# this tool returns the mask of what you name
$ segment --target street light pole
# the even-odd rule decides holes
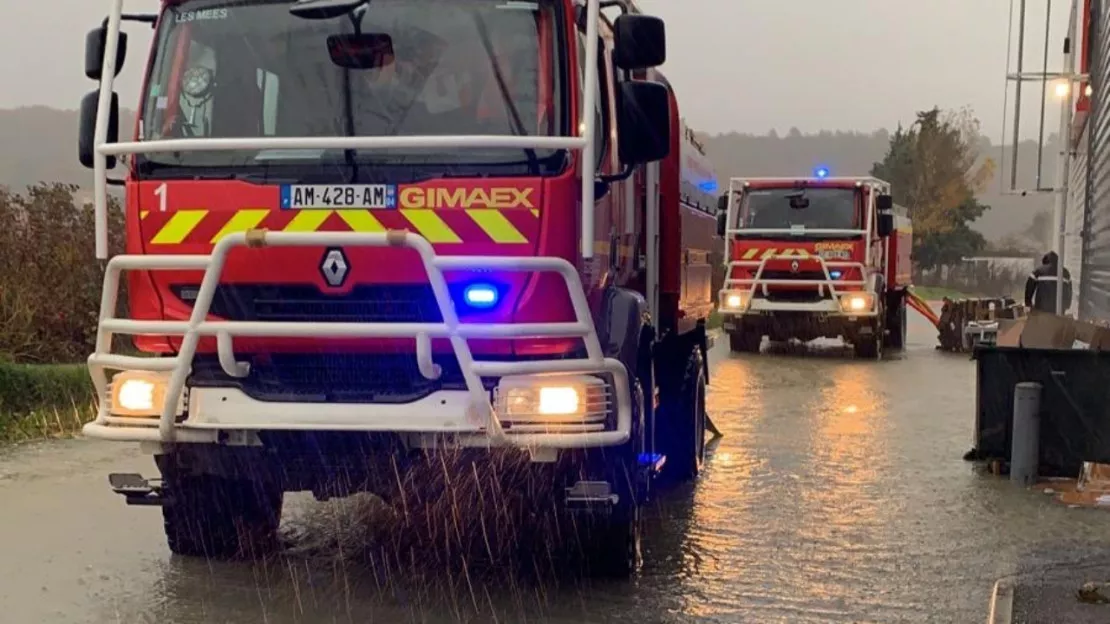
[[[1054,214],[1057,234],[1054,247],[1058,258],[1057,262],[1055,311],[1057,315],[1063,315],[1064,268],[1066,214],[1068,199],[1072,148],[1071,143],[1071,130],[1074,108],[1074,93],[1076,86],[1074,71],[1074,50],[1076,38],[1078,5],[1073,1],[1067,36],[1064,45],[1064,61],[1063,72],[1067,74],[1066,82],[1060,83],[1057,87],[1057,93],[1061,102],[1059,140],[1060,148],[1057,166],[1055,190],[1056,192]]]

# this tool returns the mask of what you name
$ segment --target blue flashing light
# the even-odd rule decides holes
[[[638,457],[638,463],[640,467],[656,472],[661,471],[666,461],[666,456],[659,453],[640,453]]]
[[[832,270],[834,271],[830,271],[830,277],[835,280],[836,279],[840,279],[841,275],[842,277],[842,272],[837,270]]]
[[[463,293],[463,297],[466,304],[472,308],[485,309],[491,308],[495,306],[499,299],[499,291],[493,285],[482,283],[478,283],[467,286]]]
[[[821,166],[815,169],[815,176],[818,178],[827,178],[830,172],[828,168],[824,166]]]
[[[702,192],[712,193],[716,192],[719,188],[716,180],[708,180],[699,183],[698,185],[700,190],[704,191]]]

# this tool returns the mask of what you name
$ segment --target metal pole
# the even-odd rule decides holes
[[[1060,150],[1057,167],[1057,175],[1055,204],[1056,230],[1057,234],[1054,247],[1058,256],[1056,280],[1056,293],[1055,310],[1058,315],[1064,315],[1063,293],[1065,284],[1064,272],[1065,234],[1067,202],[1069,191],[1071,152],[1071,128],[1075,101],[1074,94],[1077,84],[1073,77],[1068,77],[1068,93],[1061,100],[1060,128],[1059,135]],[[1075,56],[1073,43],[1075,40],[1077,27],[1076,8],[1073,1],[1073,10],[1064,44],[1064,72],[1074,73]]]
[[[1039,383],[1023,382],[1016,385],[1014,393],[1014,407],[1012,425],[1012,437],[1009,478],[1012,483],[1028,486],[1035,484],[1038,475],[1039,451],[1040,404],[1042,387]]]
[[[1011,189],[1017,189],[1017,171],[1018,167],[1017,160],[1018,146],[1020,139],[1020,124],[1021,102],[1022,80],[1018,79],[1015,85],[1015,101],[1013,135],[1011,148],[1012,152],[1011,159]],[[1016,71],[1019,76],[1023,73],[1023,66],[1026,7],[1026,0],[1021,0],[1019,12],[1019,25],[1017,59]]]
[[[1045,116],[1047,104],[1047,96],[1048,78],[1046,74],[1042,80],[1042,89],[1040,107],[1040,116],[1038,136],[1036,177],[1036,190],[1043,190],[1042,178]],[[1043,70],[1047,75],[1048,70],[1047,66],[1049,54],[1051,30],[1051,20],[1052,0],[1046,0],[1045,32],[1043,58]]]

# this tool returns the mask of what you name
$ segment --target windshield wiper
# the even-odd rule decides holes
[[[510,94],[502,71],[493,49],[484,19],[479,13],[475,12],[473,16],[480,39],[489,61],[499,90],[499,94],[510,115],[514,136],[526,136],[526,130],[520,114]],[[528,159],[530,169],[538,175],[539,169],[539,163],[535,148],[523,148]]]

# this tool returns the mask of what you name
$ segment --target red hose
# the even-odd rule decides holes
[[[911,292],[907,292],[906,297],[908,304],[921,314],[935,326],[939,327],[940,319],[927,303],[915,294]]]

